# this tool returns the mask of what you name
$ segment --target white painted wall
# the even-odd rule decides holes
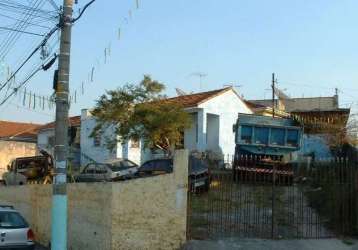
[[[52,147],[49,143],[49,138],[52,137],[54,143],[54,129],[44,129],[46,130],[41,130],[38,132],[37,139],[37,145],[39,149],[44,149],[48,152],[52,154],[54,153],[53,150],[53,145]]]
[[[85,156],[87,156],[98,162],[102,162],[113,159],[120,158],[128,159],[138,164],[142,164],[142,142],[140,142],[139,148],[132,148],[132,141],[124,143],[117,143],[117,146],[111,151],[107,148],[106,143],[106,139],[115,137],[114,128],[108,128],[104,133],[101,138],[101,146],[95,146],[93,138],[89,137],[93,130],[96,124],[95,118],[86,110],[83,110],[81,116],[81,150],[82,154],[81,161],[81,165],[87,164],[88,160]]]
[[[114,135],[113,129],[107,129],[101,137],[101,146],[94,146],[94,138],[90,137],[90,133],[91,134],[96,124],[95,118],[86,110],[82,110],[81,117],[81,157],[81,166],[85,165],[88,161],[85,156],[87,156],[98,162],[104,162],[104,161],[116,158],[116,150],[110,151],[105,144],[106,138]]]
[[[188,149],[190,151],[195,150],[197,147],[197,139],[196,135],[197,131],[197,114],[196,112],[194,113],[190,113],[191,118],[192,120],[192,124],[190,128],[185,130],[184,135],[184,148]]]
[[[252,112],[246,105],[237,95],[232,89],[226,92],[203,103],[198,106],[203,109],[205,113],[214,114],[219,115],[220,119],[219,124],[219,145],[221,153],[225,155],[233,155],[235,150],[235,135],[232,128],[235,123],[237,119],[238,113],[243,113],[252,114]],[[208,135],[208,137],[215,136],[217,135]]]

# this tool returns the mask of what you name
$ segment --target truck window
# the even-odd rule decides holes
[[[290,146],[297,147],[298,145],[298,130],[290,129],[288,130],[287,131],[287,145]]]
[[[252,127],[250,126],[245,126],[244,124],[241,128],[241,141],[245,142],[246,143],[251,143],[252,139]]]
[[[271,129],[271,133],[270,144],[273,145],[277,145],[282,146],[284,145],[285,137],[285,130],[283,129],[277,128],[273,128]]]
[[[268,144],[269,128],[265,127],[256,127],[255,130],[255,139],[254,143],[257,144],[263,144],[267,145]]]

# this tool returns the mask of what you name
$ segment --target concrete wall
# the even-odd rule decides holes
[[[2,174],[7,171],[7,166],[11,161],[13,159],[18,157],[35,156],[37,152],[36,143],[21,142],[11,141],[4,141],[0,140],[0,179],[2,179]]]
[[[171,174],[114,183],[80,183],[68,185],[68,197],[69,201],[68,210],[68,249],[78,250],[83,249],[89,250],[130,249],[177,249],[186,241],[187,176],[188,152],[183,150],[176,153],[174,161],[174,172]],[[0,202],[14,205],[27,219],[35,232],[37,240],[46,245],[50,242],[51,206],[51,185],[30,185],[24,186],[2,187],[0,193]]]

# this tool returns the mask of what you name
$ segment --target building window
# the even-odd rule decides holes
[[[95,147],[99,147],[101,144],[101,135],[102,134],[98,133],[94,136],[93,140],[94,144]]]
[[[131,139],[131,148],[139,148],[139,140],[135,139]]]

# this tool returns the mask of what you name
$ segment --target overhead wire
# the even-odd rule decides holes
[[[50,28],[49,26],[42,25],[38,23],[31,22],[27,22],[29,25],[38,27],[47,29],[51,29]],[[1,18],[2,17],[6,17],[5,18],[17,21],[24,22],[24,21],[15,17],[10,16],[0,13]]]
[[[7,54],[11,49],[11,48],[16,42],[16,40],[21,36],[19,35],[21,34],[13,32],[15,33],[11,33],[0,46],[0,58],[5,58]],[[27,27],[27,23],[25,22],[32,21],[28,19],[31,18],[32,13],[31,11],[27,11],[24,16],[23,18],[24,22],[16,22],[12,28],[18,30],[25,30]],[[33,6],[39,7],[41,3],[44,0],[36,0],[31,2],[32,5],[33,3]]]
[[[0,29],[4,30],[17,32],[25,34],[33,35],[37,36],[41,36],[42,38],[43,34],[40,34],[32,32],[24,31],[11,28],[7,27],[0,26]]]
[[[21,88],[26,85],[27,82],[37,73],[42,70],[48,70],[45,68],[49,67],[48,68],[52,66],[52,65],[55,61],[53,58],[46,63],[47,64],[42,64],[42,65],[31,72],[20,84],[16,86],[12,92],[8,95],[0,102],[0,106],[4,104],[10,98]],[[50,65],[48,67],[48,64],[52,64]]]
[[[2,53],[0,57],[4,58],[10,50],[12,46],[16,43],[16,39],[17,39],[20,37],[18,33],[16,37],[16,35],[10,35],[6,41],[2,43],[2,47],[0,48],[0,52]],[[20,21],[17,22],[14,27],[18,27],[17,29],[23,30],[27,28],[31,23],[31,22],[36,16],[33,11],[31,13],[31,11],[26,13],[24,18]],[[42,0],[39,2],[36,0],[35,2],[31,2],[35,9],[40,8],[45,4],[44,0]]]
[[[41,42],[30,54],[26,59],[24,62],[22,62],[20,66],[16,69],[14,73],[12,73],[10,77],[9,77],[5,83],[0,86],[0,91],[6,86],[23,67],[32,57],[48,40],[59,28],[58,24],[57,26],[52,29],[49,33],[47,33],[45,37]]]

